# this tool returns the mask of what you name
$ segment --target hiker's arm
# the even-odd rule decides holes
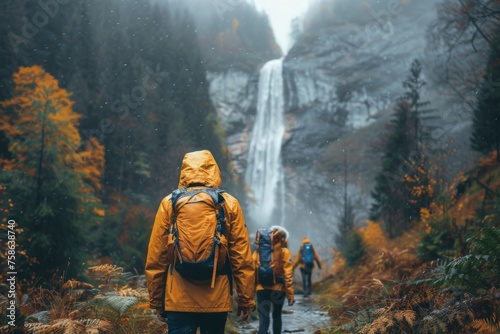
[[[255,296],[255,274],[248,233],[245,223],[243,213],[238,202],[235,200],[228,203],[229,208],[228,213],[229,218],[228,225],[228,232],[229,254],[232,272],[238,297],[238,303],[239,307],[251,309],[255,308],[254,294]]]
[[[314,258],[320,270],[321,268],[322,270],[322,264],[319,256],[317,252],[315,247],[313,247],[314,254]]]
[[[170,222],[170,198],[165,198],[161,203],[157,212],[154,223],[148,248],[148,251],[145,268],[145,273],[149,297],[150,307],[154,309],[163,309],[164,305],[164,301],[167,269],[167,254],[166,250],[167,240]]]
[[[284,270],[285,288],[286,297],[289,301],[294,300],[293,279],[293,271],[292,254],[288,249],[284,248],[283,251],[283,258],[284,262],[283,266]]]
[[[255,277],[255,285],[257,285],[258,284],[257,279],[257,273],[255,272],[260,265],[260,261],[259,257],[258,252],[256,249],[252,254],[252,258],[253,262]]]
[[[294,269],[299,265],[300,261],[300,247],[297,253],[297,254],[293,260],[293,269]]]

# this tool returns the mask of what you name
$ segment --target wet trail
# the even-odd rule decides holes
[[[315,296],[305,298],[301,295],[296,295],[296,302],[292,307],[288,306],[286,302],[283,308],[282,320],[283,322],[283,333],[298,333],[311,334],[321,328],[327,327],[330,322],[330,319],[326,313],[320,310],[318,306],[313,303]],[[249,322],[239,326],[241,334],[256,334],[258,331],[259,320],[253,318]]]

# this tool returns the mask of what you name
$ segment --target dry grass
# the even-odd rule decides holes
[[[460,292],[451,288],[430,285],[426,280],[443,271],[443,263],[438,262],[424,263],[416,257],[416,247],[421,234],[427,229],[422,223],[400,237],[391,240],[380,231],[374,223],[368,222],[361,234],[367,253],[355,267],[348,268],[343,265],[335,267],[335,274],[318,300],[331,316],[333,327],[329,333],[371,333],[375,334],[392,333],[498,333],[500,329],[500,294],[494,289],[477,293],[469,292]],[[486,212],[491,209],[487,190],[482,186],[472,183],[464,194],[450,203],[445,212],[436,209],[428,219],[451,218],[455,225],[449,227],[457,232],[464,231],[467,217],[477,220],[476,209],[482,205],[486,207]],[[478,180],[492,189],[500,190],[500,166],[493,155],[482,161],[474,172]],[[499,216],[488,215],[488,225],[499,226]]]
[[[149,309],[149,300],[147,290],[143,285],[142,277],[133,277],[128,273],[123,273],[123,269],[112,265],[105,265],[89,268],[89,276],[103,289],[97,289],[94,284],[72,280],[67,281],[60,289],[49,290],[42,288],[33,288],[23,296],[23,302],[20,307],[21,316],[24,320],[22,325],[16,328],[20,332],[39,334],[66,333],[103,333],[107,334],[121,333],[125,334],[138,333],[165,333],[167,326],[157,320],[153,310]],[[0,327],[0,332],[6,332],[11,329],[7,326]]]

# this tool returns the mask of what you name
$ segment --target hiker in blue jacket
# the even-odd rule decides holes
[[[315,267],[315,261],[319,269],[322,269],[321,261],[316,251],[308,237],[304,236],[302,239],[302,244],[297,253],[294,260],[293,265],[294,270],[299,265],[302,278],[303,293],[304,297],[308,297],[312,292],[312,284],[311,280],[312,272]]]

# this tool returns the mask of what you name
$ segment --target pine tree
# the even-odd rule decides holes
[[[355,213],[352,199],[348,195],[348,168],[347,151],[347,147],[342,151],[344,151],[344,161],[343,165],[344,169],[344,208],[339,220],[338,231],[334,235],[334,241],[337,248],[339,250],[344,254],[346,254],[349,244],[351,240],[349,237],[355,226]]]
[[[109,222],[115,224],[115,229],[107,225],[94,231],[95,239],[103,241],[90,246],[104,256],[109,256],[111,251],[120,255],[121,248],[115,237],[129,208],[128,203],[141,204],[155,211],[159,200],[178,185],[178,166],[187,151],[205,148],[213,152],[222,170],[230,170],[229,165],[221,147],[221,138],[214,129],[217,117],[209,97],[205,69],[207,62],[200,53],[198,35],[203,29],[196,29],[190,16],[173,8],[181,7],[181,3],[140,0],[134,2],[86,0],[61,4],[57,14],[26,44],[19,45],[19,53],[15,54],[7,37],[0,40],[0,101],[11,99],[15,84],[11,78],[20,66],[43,64],[45,70],[57,79],[60,87],[72,92],[72,110],[81,115],[73,132],[82,134],[77,156],[68,151],[66,169],[42,169],[39,201],[43,202],[48,181],[47,174],[54,172],[53,176],[69,182],[77,170],[85,174],[84,182],[93,186],[108,206]],[[23,17],[30,19],[40,8],[36,2],[26,0],[8,1],[14,8],[0,3],[0,28],[21,35],[24,22]],[[7,136],[7,131],[0,130],[0,158],[13,159],[15,152],[9,150],[13,138]],[[82,159],[90,159],[95,164],[105,162],[105,174],[98,177],[98,172],[80,171]],[[204,13],[197,18],[226,27],[227,20],[208,18]],[[254,61],[250,46],[238,52],[252,58],[252,71],[260,61]],[[239,18],[238,33],[249,35],[254,32],[243,26],[243,20]],[[24,194],[37,192],[32,183],[26,181]],[[1,117],[11,118],[15,110],[7,106]],[[29,164],[36,175],[29,175],[36,180],[37,164],[30,157]],[[53,150],[45,144],[44,161]],[[204,7],[212,8],[213,4],[202,1]],[[144,95],[144,79],[148,75],[147,87]],[[98,182],[105,179],[98,191]],[[213,45],[209,43],[205,50],[210,50]],[[227,13],[227,19],[237,11]],[[230,187],[225,179],[224,188]],[[270,30],[268,24],[261,29]],[[86,148],[86,155],[79,150]],[[100,155],[101,147],[106,156]],[[77,39],[78,45],[70,44]],[[80,191],[81,197],[88,192]],[[69,169],[69,165],[80,166]]]
[[[395,108],[395,116],[390,124],[389,135],[382,159],[382,171],[376,176],[374,189],[372,195],[374,202],[371,209],[371,219],[377,219],[382,218],[391,237],[406,229],[412,220],[418,220],[420,215],[420,209],[429,205],[433,197],[432,180],[427,172],[426,159],[423,149],[428,128],[423,126],[422,118],[429,120],[433,117],[432,110],[423,109],[429,102],[421,102],[421,91],[425,84],[421,77],[422,66],[418,60],[413,60],[409,75],[403,83],[406,92],[399,100]]]
[[[28,256],[36,261],[32,266],[26,265],[19,271],[28,278],[29,273],[41,274],[45,278],[50,279],[52,274],[65,272],[69,277],[75,275],[85,257],[85,231],[92,226],[103,213],[99,198],[94,194],[101,188],[101,176],[104,163],[104,148],[94,139],[82,150],[78,127],[80,116],[72,110],[73,103],[68,92],[60,88],[56,79],[38,66],[22,67],[13,76],[15,88],[13,97],[0,103],[1,107],[7,109],[0,123],[0,131],[4,132],[9,142],[8,148],[12,159],[2,159],[1,181],[7,185],[7,191],[12,194],[13,201],[18,209],[15,215],[24,231],[22,235],[27,246]]]
[[[406,162],[409,158],[412,151],[413,141],[415,137],[413,135],[416,122],[409,103],[404,99],[399,101],[395,108],[395,116],[390,125],[390,134],[384,152],[382,160],[382,171],[376,176],[375,183],[375,187],[372,196],[374,200],[371,210],[371,218],[374,219],[382,218],[391,237],[395,235],[401,229],[401,225],[405,223],[405,206],[408,201],[408,194],[405,189],[404,182],[404,177],[408,172],[408,167]]]
[[[354,231],[355,223],[355,214],[354,207],[352,203],[351,199],[347,199],[347,202],[344,206],[344,210],[339,220],[338,230],[334,237],[334,241],[336,248],[345,255],[349,246],[349,235]]]
[[[471,146],[474,150],[488,154],[491,150],[495,150],[497,154],[497,160],[500,161],[500,96],[500,86],[498,82],[500,79],[500,71],[499,56],[496,52],[491,51],[485,75],[479,93],[477,105],[474,110],[471,142]]]
[[[409,135],[414,137],[412,141],[412,150],[419,152],[422,150],[425,143],[429,138],[431,124],[428,124],[437,118],[433,113],[434,109],[423,109],[427,106],[431,103],[430,102],[421,100],[422,90],[426,84],[421,77],[422,75],[422,66],[419,60],[415,58],[412,62],[409,75],[403,83],[403,87],[407,90],[403,96],[403,98],[410,104],[411,111],[414,115],[413,119],[415,123],[412,129],[414,133]]]

